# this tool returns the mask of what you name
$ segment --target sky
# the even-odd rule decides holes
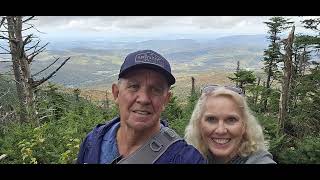
[[[268,29],[263,22],[268,21],[272,16],[40,16],[33,22],[39,31],[44,32],[39,35],[42,37],[50,40],[67,39],[79,39],[94,38],[103,40],[118,41],[141,41],[155,39],[198,39],[203,40],[208,39],[214,39],[220,37],[234,35],[246,35],[267,34]],[[310,16],[304,16],[300,17],[296,16],[285,16],[285,18],[290,18],[291,20],[296,22],[296,32],[304,31],[300,22],[302,19],[314,18]]]

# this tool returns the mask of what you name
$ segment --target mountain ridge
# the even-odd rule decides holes
[[[61,69],[51,81],[62,84],[68,87],[87,87],[94,86],[98,84],[109,84],[116,80],[117,74],[124,59],[127,54],[137,50],[146,49],[151,49],[157,51],[170,61],[173,72],[177,74],[188,72],[189,73],[198,73],[213,70],[220,70],[233,71],[236,67],[237,60],[239,61],[242,68],[260,69],[262,65],[261,62],[263,54],[263,50],[267,47],[267,40],[263,40],[264,35],[239,35],[235,36],[221,37],[214,40],[201,41],[193,39],[157,40],[150,40],[138,42],[110,42],[101,40],[85,41],[80,41],[74,40],[70,42],[50,42],[45,52],[39,55],[37,59],[33,62],[32,69],[33,73],[37,72],[48,65],[56,57],[63,59],[67,57],[71,57],[70,61]],[[0,62],[0,71],[6,70]],[[52,66],[51,71],[59,65]]]

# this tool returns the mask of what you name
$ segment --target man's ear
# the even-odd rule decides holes
[[[167,95],[166,96],[164,104],[162,108],[162,112],[163,110],[164,112],[165,108],[170,101],[172,94],[172,92],[168,91]]]
[[[118,102],[119,90],[119,85],[117,84],[112,84],[112,92],[114,99],[115,102],[118,106]]]

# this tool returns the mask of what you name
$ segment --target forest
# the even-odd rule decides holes
[[[11,67],[11,72],[0,72],[0,164],[70,164],[75,163],[80,145],[87,133],[91,131],[96,125],[110,120],[118,114],[118,110],[109,93],[101,104],[79,95],[82,89],[74,88],[72,92],[65,92],[61,86],[49,81],[69,61],[70,57],[62,60],[58,57],[52,60],[52,63],[40,71],[33,74],[31,70],[34,59],[40,54],[46,50],[46,45],[40,45],[40,39],[28,30],[37,28],[31,23],[34,17],[10,16],[2,16],[0,20],[0,46],[0,62]],[[235,85],[243,89],[248,103],[252,111],[262,126],[271,153],[275,161],[280,164],[320,164],[320,63],[319,59],[320,41],[320,18],[308,19],[302,21],[304,28],[313,31],[315,35],[304,34],[296,31],[296,24],[288,18],[274,16],[264,23],[268,30],[268,45],[263,52],[263,76],[241,67],[241,62],[238,61],[237,67],[229,78]],[[199,86],[196,79],[190,79],[191,88],[185,98],[175,92],[161,117],[168,119],[169,125],[182,136],[192,113],[195,104],[200,95]],[[54,71],[48,72],[50,66],[60,63]]]

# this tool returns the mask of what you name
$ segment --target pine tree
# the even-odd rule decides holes
[[[277,74],[279,74],[277,63],[281,62],[280,41],[280,35],[284,30],[288,29],[293,22],[289,21],[290,20],[282,17],[271,17],[268,22],[264,22],[267,26],[269,29],[268,34],[269,32],[269,36],[268,39],[270,40],[270,44],[266,50],[264,51],[264,55],[263,62],[264,60],[264,65],[263,69],[267,74],[266,87],[266,91],[264,94],[264,101],[262,111],[267,111],[268,97],[270,94],[270,88],[272,81],[272,79],[277,79]]]
[[[249,71],[242,69],[240,69],[240,70],[236,72],[233,75],[236,77],[227,77],[231,80],[235,82],[235,84],[238,84],[238,87],[242,89],[245,94],[245,85],[248,84],[254,83],[256,79],[255,74],[254,76],[253,71]]]

